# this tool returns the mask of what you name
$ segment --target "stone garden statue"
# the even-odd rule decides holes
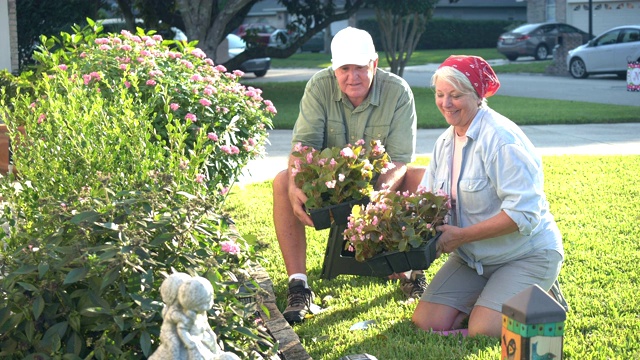
[[[197,276],[193,277],[184,273],[177,272],[172,274],[164,280],[160,288],[160,292],[164,305],[162,312],[163,321],[160,336],[160,346],[149,358],[149,360],[232,360],[241,359],[236,355],[229,352],[223,352],[217,343],[217,337],[208,323],[207,312],[213,305],[213,287],[207,279]]]

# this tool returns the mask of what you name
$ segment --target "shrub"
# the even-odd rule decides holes
[[[225,73],[187,44],[182,51],[170,49],[151,33],[100,38],[90,27],[44,41],[50,49],[59,45],[59,50],[38,53],[39,68],[30,78],[33,94],[19,92],[10,104],[0,98],[0,110],[12,132],[21,124],[27,133],[13,150],[18,176],[0,179],[0,196],[2,200],[0,249],[0,358],[23,358],[29,355],[44,358],[144,358],[152,352],[159,335],[161,307],[159,289],[165,275],[175,270],[208,277],[217,293],[210,319],[225,349],[254,360],[271,355],[277,350],[267,334],[254,323],[255,303],[244,304],[237,297],[258,287],[247,274],[258,262],[252,243],[238,235],[229,219],[221,214],[225,193],[248,160],[260,155],[272,113],[257,91],[248,90],[237,83],[239,73]],[[144,54],[145,45],[153,57],[129,61],[122,70],[118,58]],[[229,108],[229,112],[216,111],[201,103],[202,98]],[[188,80],[195,75],[209,74],[206,82]],[[191,62],[195,67],[181,68],[182,60]],[[207,85],[214,89],[210,95],[203,93]],[[191,121],[188,112],[197,116],[197,122]],[[130,43],[131,50],[116,48]],[[110,50],[100,46],[114,44]],[[236,146],[238,151],[224,151]]]

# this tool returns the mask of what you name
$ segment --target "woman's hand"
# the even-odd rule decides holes
[[[463,236],[463,230],[459,227],[448,225],[441,225],[436,227],[436,231],[441,232],[436,243],[436,257],[438,257],[445,252],[447,254],[452,252],[460,246],[465,243]]]

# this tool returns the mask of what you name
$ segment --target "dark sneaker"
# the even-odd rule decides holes
[[[557,279],[552,286],[548,293],[549,293],[552,297],[557,302],[564,308],[565,312],[569,312],[569,306],[567,302],[562,293],[559,282]]]
[[[414,270],[411,274],[410,278],[402,279],[400,281],[400,286],[402,291],[407,298],[413,298],[419,300],[422,295],[427,287],[427,283],[426,278],[422,270]]]
[[[289,282],[289,286],[287,302],[287,306],[283,313],[283,315],[289,324],[300,323],[305,319],[306,314],[310,312],[310,308],[313,301],[314,293],[308,288],[306,288],[303,280],[298,280],[294,279]]]

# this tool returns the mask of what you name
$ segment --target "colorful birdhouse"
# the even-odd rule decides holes
[[[512,297],[503,304],[502,309],[503,318],[501,342],[502,360],[544,360],[551,359],[558,360],[562,359],[563,339],[565,328],[566,313],[563,307],[559,304],[541,288],[537,285],[533,285]]]

